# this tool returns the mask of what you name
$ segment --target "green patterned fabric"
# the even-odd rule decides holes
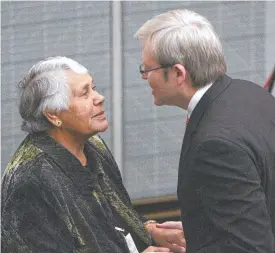
[[[11,160],[8,164],[4,174],[9,173],[12,169],[21,164],[23,164],[35,158],[41,151],[36,146],[32,145],[32,143],[29,136],[27,136],[27,138],[22,142],[17,151],[14,155]]]
[[[2,252],[37,253],[41,252],[62,253],[74,252],[79,253],[129,253],[124,237],[126,233],[130,232],[140,252],[151,244],[151,240],[143,224],[142,218],[136,213],[131,204],[130,199],[123,185],[120,173],[110,152],[102,139],[94,135],[85,145],[85,152],[88,159],[88,166],[83,167],[78,160],[66,149],[60,144],[56,142],[45,133],[40,133],[27,136],[14,155],[7,167],[2,180],[2,197],[1,201],[2,221]],[[115,229],[116,226],[125,229],[125,234]]]

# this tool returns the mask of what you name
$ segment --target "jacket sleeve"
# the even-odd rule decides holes
[[[226,253],[230,252],[241,253],[247,252],[254,253],[274,252],[274,238],[270,218],[266,204],[266,197],[261,182],[260,176],[258,170],[263,169],[257,167],[256,163],[250,155],[241,147],[224,139],[216,138],[212,138],[204,141],[199,145],[195,156],[190,166],[194,174],[196,181],[197,193],[199,205],[202,210],[202,217],[197,217],[198,221],[198,228],[188,228],[195,231],[203,227],[207,227],[207,233],[201,235],[201,243],[197,249],[196,253]],[[188,248],[188,239],[187,241],[187,250]]]
[[[2,205],[2,243],[1,247],[3,252],[8,253],[27,253],[25,252],[32,253],[48,252],[55,253],[67,253],[74,252],[74,240],[68,228],[58,212],[47,194],[40,188],[36,182],[28,181],[12,192]]]

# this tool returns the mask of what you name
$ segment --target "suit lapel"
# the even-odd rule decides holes
[[[198,125],[203,115],[214,101],[230,84],[232,79],[226,75],[225,75],[218,78],[209,89],[203,96],[194,109],[190,118],[187,126],[186,129],[182,146],[181,154],[180,159],[180,168],[183,167],[183,162],[190,148],[191,140],[192,140],[192,136],[196,131]]]

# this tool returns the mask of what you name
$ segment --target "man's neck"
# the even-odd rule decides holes
[[[187,110],[189,104],[191,100],[195,93],[196,93],[197,89],[193,88],[188,89],[184,90],[183,90],[181,94],[176,98],[175,97],[174,103],[176,106],[181,108],[185,110]]]
[[[201,88],[196,90],[196,91],[193,95],[189,101],[189,103],[187,107],[187,116],[189,119],[194,109],[199,102],[200,100],[211,86],[213,84],[211,83],[209,84],[208,84]]]

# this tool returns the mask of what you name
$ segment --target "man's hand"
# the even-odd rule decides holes
[[[147,249],[142,252],[143,253],[149,253],[153,252],[157,253],[158,252],[166,253],[170,253],[172,252],[168,249],[170,248],[166,248],[160,247],[149,246]]]
[[[162,224],[152,223],[151,223],[145,226],[150,233],[157,245],[168,248],[175,253],[185,253],[186,243],[184,237],[184,235],[181,222],[166,222]]]
[[[160,228],[173,229],[183,230],[182,222],[178,221],[167,221],[169,222],[165,222],[161,224],[156,224],[156,227]]]

